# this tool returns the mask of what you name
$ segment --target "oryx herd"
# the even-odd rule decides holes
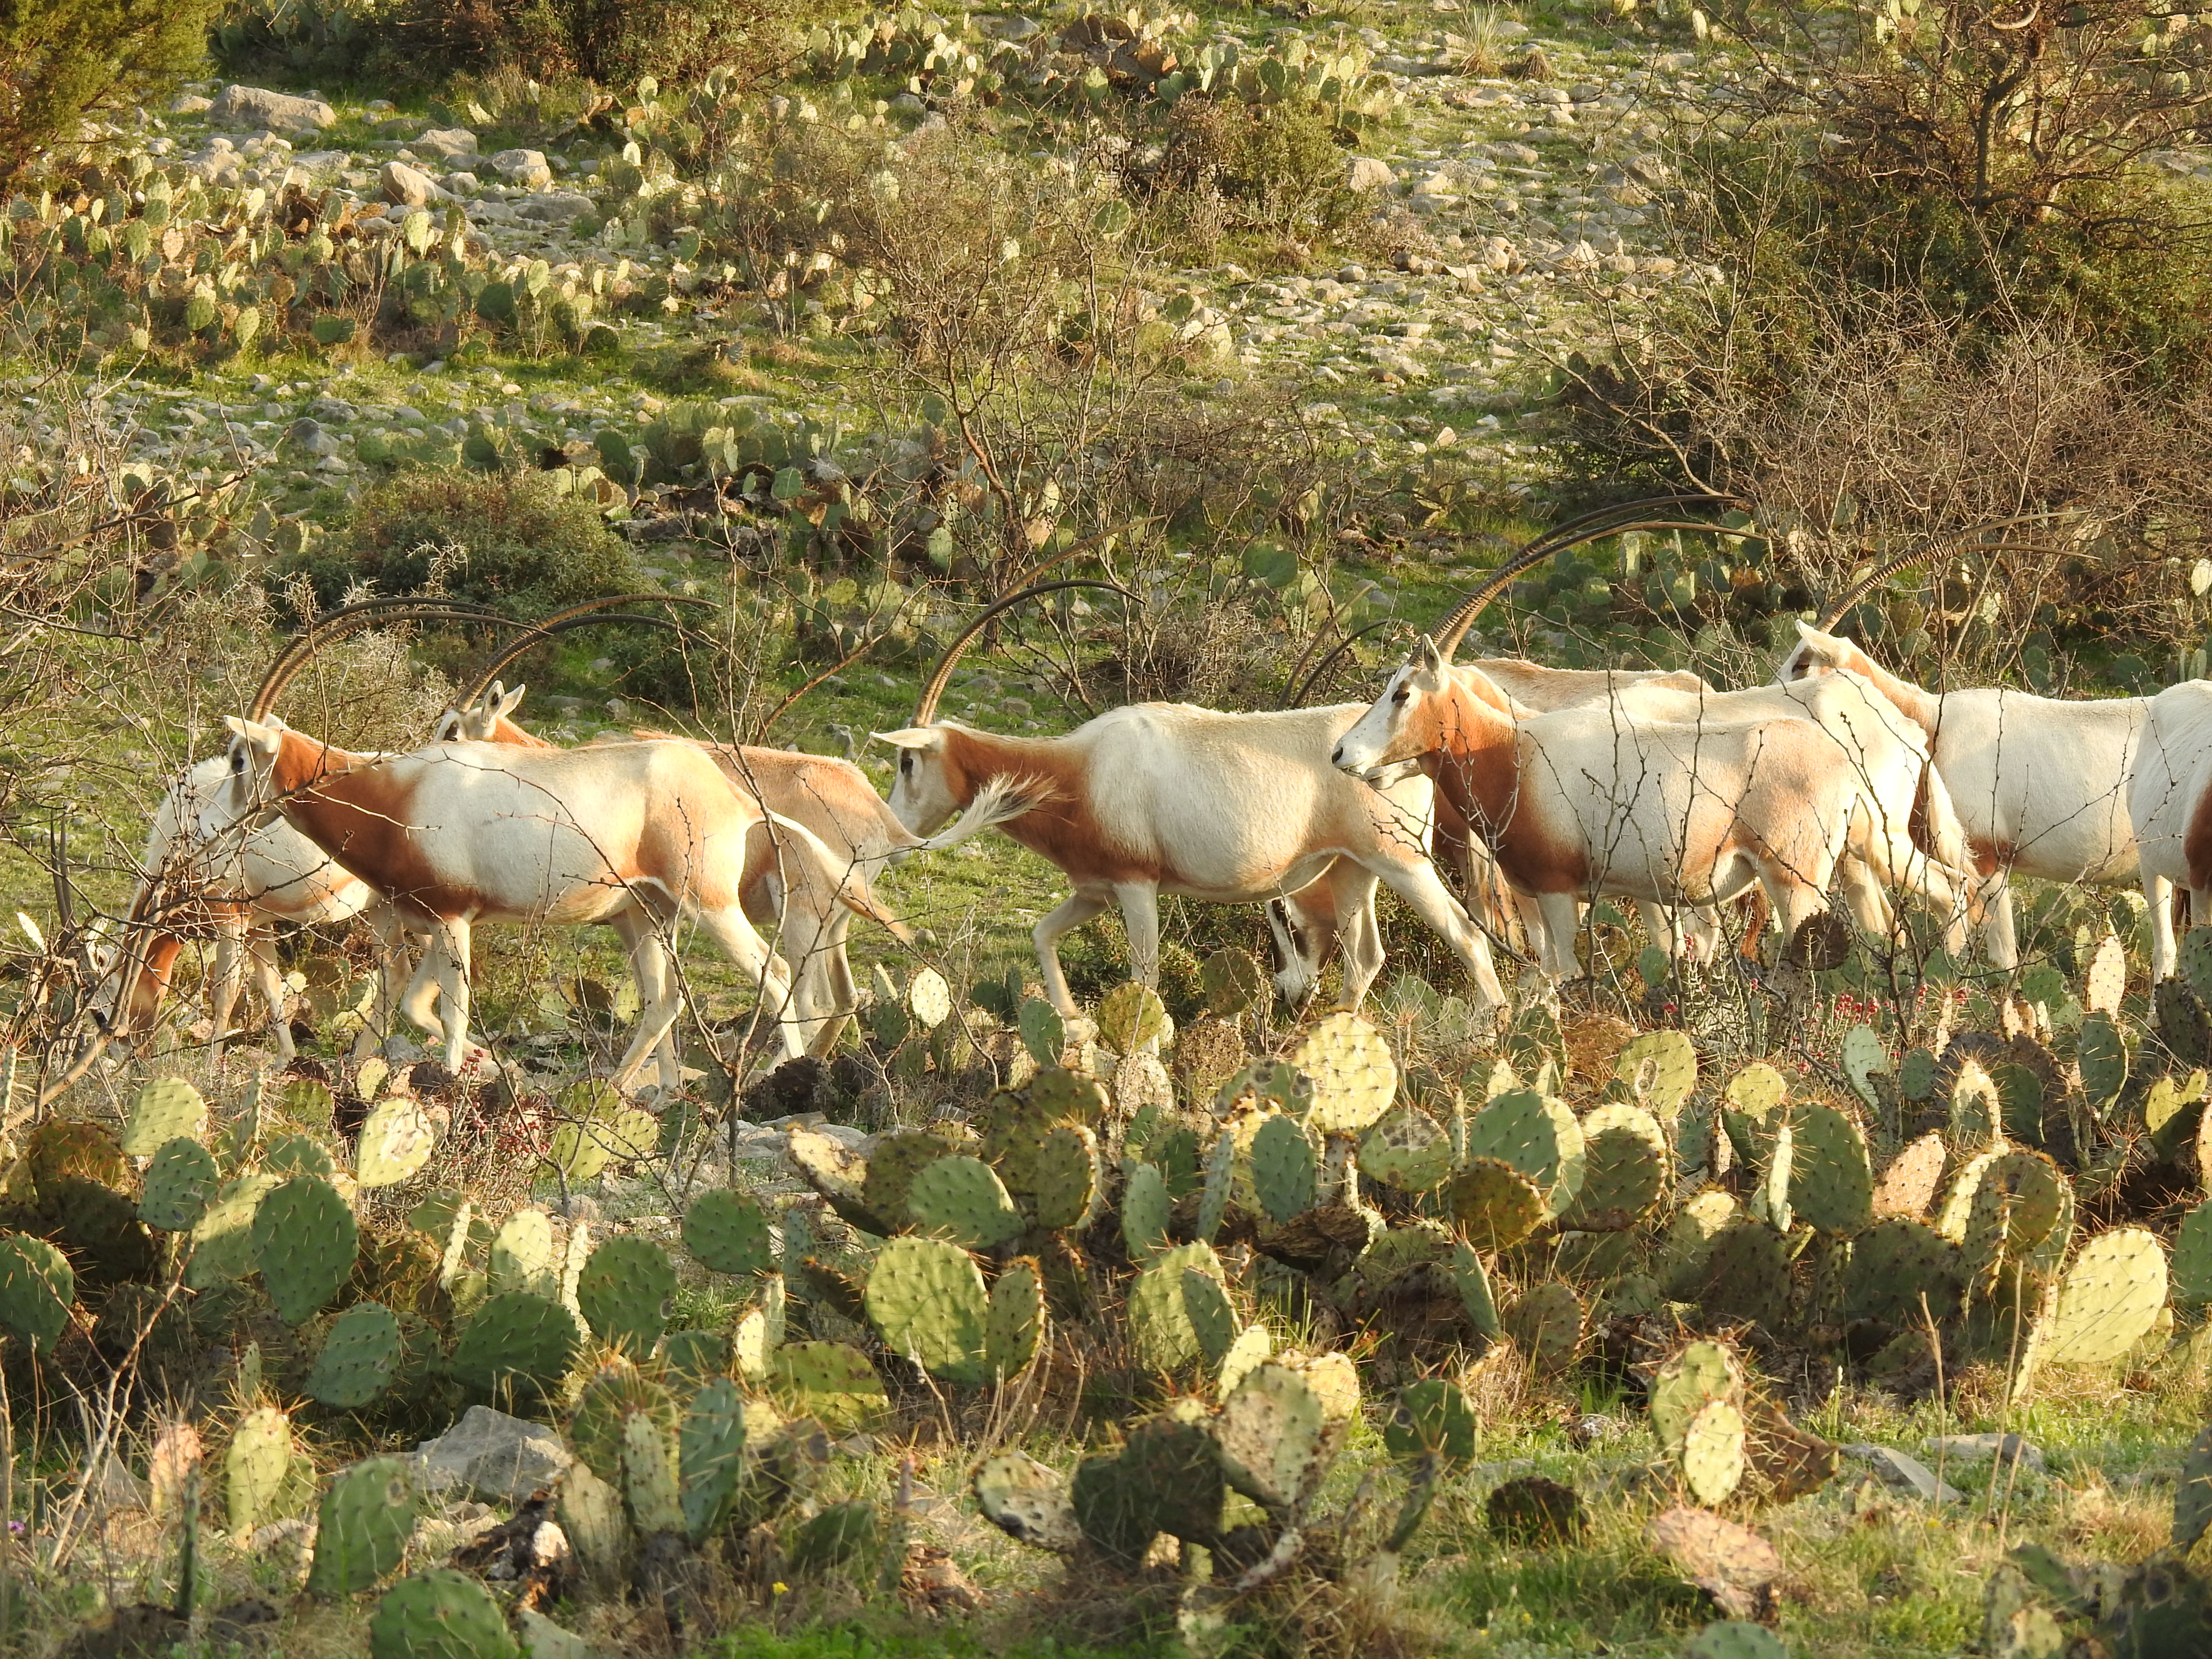
[[[1977,921],[1991,963],[2018,965],[2008,876],[2144,888],[2159,976],[2173,970],[2172,888],[2188,889],[2197,921],[2212,920],[2212,681],[2188,682],[2155,697],[2064,702],[2009,690],[1922,690],[1826,629],[1897,567],[1883,567],[1807,624],[1766,686],[1719,691],[1691,674],[1559,670],[1516,659],[1451,660],[1481,610],[1534,561],[1572,543],[1556,532],[1510,559],[1390,676],[1375,702],[1240,714],[1157,702],[1112,709],[1061,737],[1005,736],[936,714],[961,655],[1007,609],[1081,582],[1038,583],[991,605],[943,653],[907,726],[878,735],[897,756],[888,804],[849,761],[647,732],[563,750],[524,732],[497,672],[550,634],[607,620],[608,600],[540,623],[465,690],[428,745],[403,753],[351,754],[284,725],[275,703],[317,650],[352,630],[401,619],[498,620],[445,602],[377,600],[328,617],[286,647],[220,756],[187,769],[159,806],[132,903],[104,958],[94,1006],[107,1036],[148,1034],[185,937],[213,933],[210,1013],[219,1047],[250,964],[283,1055],[291,1052],[272,940],[276,925],[366,921],[378,941],[380,977],[359,1039],[364,1052],[404,1017],[432,1037],[455,1071],[479,1053],[468,1042],[472,929],[477,922],[608,924],[627,948],[641,1012],[613,1081],[678,1085],[672,944],[703,930],[756,986],[781,1055],[828,1053],[858,1002],[845,941],[856,914],[909,937],[871,884],[889,864],[995,829],[1063,872],[1073,891],[1033,929],[1046,996],[1073,1013],[1057,941],[1113,905],[1126,921],[1133,977],[1158,982],[1161,894],[1266,908],[1281,993],[1295,1005],[1310,996],[1332,945],[1342,959],[1341,1006],[1357,1007],[1382,967],[1376,890],[1387,883],[1464,963],[1485,1010],[1505,1002],[1491,945],[1521,938],[1538,988],[1577,975],[1582,906],[1608,897],[1634,903],[1656,945],[1705,961],[1719,947],[1721,905],[1750,894],[1787,938],[1828,906],[1832,886],[1859,929],[1881,937],[1896,927],[1893,895],[1932,910],[1955,953]]]

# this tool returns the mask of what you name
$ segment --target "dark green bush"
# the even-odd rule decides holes
[[[192,70],[203,60],[208,27],[224,0],[0,0],[0,188],[27,172],[44,149],[72,135],[88,115],[123,112],[149,97],[159,86]]]
[[[386,595],[418,592],[430,575],[434,559],[445,564],[445,588],[453,596],[526,618],[595,597],[648,587],[625,540],[612,532],[589,501],[556,493],[550,480],[538,474],[418,471],[403,473],[362,497],[349,530],[300,562],[324,606],[339,604],[350,587],[365,581]],[[442,554],[448,546],[460,550],[457,561]]]
[[[1223,234],[1266,234],[1319,243],[1334,240],[1366,217],[1372,204],[1349,186],[1346,151],[1325,107],[1301,100],[1258,105],[1192,95],[1180,100],[1167,114],[1159,162],[1148,174],[1133,181],[1152,198],[1154,218],[1177,240],[1203,245]]]

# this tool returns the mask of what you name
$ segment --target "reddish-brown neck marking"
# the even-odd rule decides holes
[[[986,784],[997,778],[1037,779],[1049,789],[1049,799],[999,827],[1007,836],[1065,871],[1076,883],[1158,882],[1168,873],[1158,860],[1140,857],[1109,843],[1092,809],[1090,777],[1084,759],[1062,739],[1015,738],[945,726],[940,759],[951,799],[963,809]]]
[[[1422,754],[1425,769],[1446,799],[1489,848],[1512,884],[1534,893],[1579,890],[1588,874],[1587,860],[1577,848],[1547,832],[1536,821],[1520,790],[1520,737],[1515,722],[1503,712],[1494,687],[1482,676],[1455,672],[1447,675],[1442,690],[1417,699],[1406,720],[1406,732]]]
[[[520,727],[502,714],[495,718],[490,741],[510,746],[544,750],[556,748],[554,744]]]
[[[372,757],[353,755],[287,729],[271,770],[271,783],[284,817],[345,868],[391,897],[410,901],[432,914],[458,914],[467,906],[463,896],[442,894],[414,840],[413,785],[397,777],[390,767]]]

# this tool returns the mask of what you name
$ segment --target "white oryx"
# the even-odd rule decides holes
[[[2171,899],[2175,886],[2189,891],[2192,924],[2212,922],[2212,682],[2199,679],[2177,684],[2150,699],[2150,711],[2129,787],[2130,818],[2138,853],[2140,877],[2153,921],[2153,980],[2168,977],[2177,968]]]
[[[242,821],[276,812],[384,895],[408,925],[432,938],[417,983],[434,978],[444,1001],[447,1066],[458,1067],[467,1025],[472,928],[480,921],[613,925],[628,945],[642,1003],[636,1031],[611,1080],[626,1087],[659,1049],[663,1086],[678,1085],[666,1039],[680,1011],[656,928],[680,920],[701,926],[761,990],[763,1011],[775,1020],[787,1058],[805,1052],[786,971],[742,911],[742,888],[781,860],[791,886],[804,881],[835,895],[843,883],[830,852],[803,826],[773,816],[732,787],[711,758],[689,742],[616,743],[568,750],[480,743],[443,743],[382,760],[344,754],[282,725],[231,718],[229,811]],[[1010,784],[985,791],[930,848],[951,845],[1027,806]],[[787,906],[783,937],[803,957],[817,946],[821,921],[811,905]]]
[[[2014,874],[2065,883],[2125,885],[2141,878],[2150,899],[2154,975],[2170,971],[2174,957],[2167,874],[2154,875],[2139,863],[2131,784],[2152,711],[2152,698],[2063,701],[2000,687],[1930,693],[1885,670],[1855,643],[1800,622],[1801,642],[1781,661],[1778,681],[1845,672],[1863,677],[1923,732],[1966,836],[1984,919],[1984,947],[1991,963],[2009,969],[2019,961],[2008,877]]]
[[[1613,705],[1573,708],[1516,720],[1505,696],[1478,671],[1450,667],[1435,642],[1424,638],[1375,704],[1346,731],[1332,757],[1347,773],[1364,776],[1417,760],[1482,836],[1510,883],[1534,896],[1543,918],[1542,969],[1554,980],[1581,975],[1573,946],[1577,902],[1611,895],[1664,905],[1713,905],[1760,885],[1788,936],[1826,906],[1826,890],[1838,861],[1848,848],[1886,878],[1901,872],[1915,850],[1905,823],[1887,823],[1881,800],[1819,725],[1797,716],[1686,723],[1638,719]]]
[[[1357,1007],[1382,963],[1372,900],[1378,881],[1397,890],[1469,966],[1486,1009],[1504,1000],[1486,940],[1443,884],[1428,858],[1432,789],[1416,775],[1378,790],[1361,786],[1328,765],[1329,749],[1360,712],[1352,706],[1229,714],[1181,704],[1146,703],[1111,710],[1060,738],[1012,738],[934,718],[937,703],[963,651],[994,617],[1033,594],[1087,583],[1054,583],[1025,589],[989,606],[950,647],[921,694],[910,726],[875,735],[900,751],[890,807],[908,829],[921,834],[1009,782],[1030,794],[1033,805],[1000,826],[1006,836],[1060,868],[1075,890],[1032,930],[1048,997],[1063,1012],[1075,1010],[1056,952],[1060,938],[1118,903],[1129,936],[1133,978],[1156,986],[1159,956],[1158,896],[1166,891],[1212,902],[1266,904],[1284,961],[1276,983],[1294,1001],[1310,992],[1314,966],[1296,951],[1301,918],[1329,927],[1344,952],[1343,1006]],[[1302,907],[1297,896],[1316,887],[1318,903]]]

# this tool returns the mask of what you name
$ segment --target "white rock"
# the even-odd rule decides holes
[[[207,112],[211,120],[234,125],[289,130],[304,127],[326,128],[334,125],[338,118],[330,104],[321,100],[291,95],[234,84],[225,87],[211,102]]]
[[[168,106],[168,114],[179,116],[185,116],[205,112],[211,107],[212,100],[207,97],[194,94],[182,94],[173,99]]]
[[[1869,1443],[1846,1444],[1839,1449],[1844,1456],[1869,1464],[1876,1479],[1885,1485],[1911,1492],[1921,1498],[1940,1503],[1960,1501],[1963,1494],[1936,1478],[1934,1472],[1918,1460],[1897,1449]]]
[[[594,205],[590,197],[574,191],[552,191],[531,195],[512,204],[516,216],[525,219],[549,222],[568,223],[592,211]]]
[[[2017,1435],[1987,1432],[1930,1437],[1926,1443],[1928,1451],[1953,1462],[1982,1462],[2001,1455],[2007,1464],[2016,1462],[2039,1474],[2045,1472],[2045,1455],[2039,1447]]]
[[[489,158],[489,167],[508,183],[533,190],[543,190],[552,183],[552,172],[542,152],[532,149],[509,149],[496,153]]]
[[[431,129],[413,140],[410,147],[419,153],[434,154],[449,159],[462,155],[473,155],[477,152],[478,142],[475,134],[467,129],[456,127],[452,129]]]
[[[524,1607],[518,1615],[518,1630],[526,1659],[599,1659],[599,1650],[584,1638],[563,1628],[534,1609]]]
[[[486,1502],[520,1504],[536,1492],[556,1480],[574,1460],[556,1433],[543,1425],[507,1415],[483,1405],[471,1406],[459,1423],[419,1447],[423,1478],[433,1487],[463,1486]]]
[[[435,200],[445,199],[447,195],[428,174],[403,162],[393,161],[384,163],[380,177],[383,193],[387,200],[396,204],[419,207]]]
[[[1361,156],[1352,159],[1347,183],[1353,191],[1364,191],[1387,189],[1395,182],[1395,174],[1387,164],[1377,158]]]

